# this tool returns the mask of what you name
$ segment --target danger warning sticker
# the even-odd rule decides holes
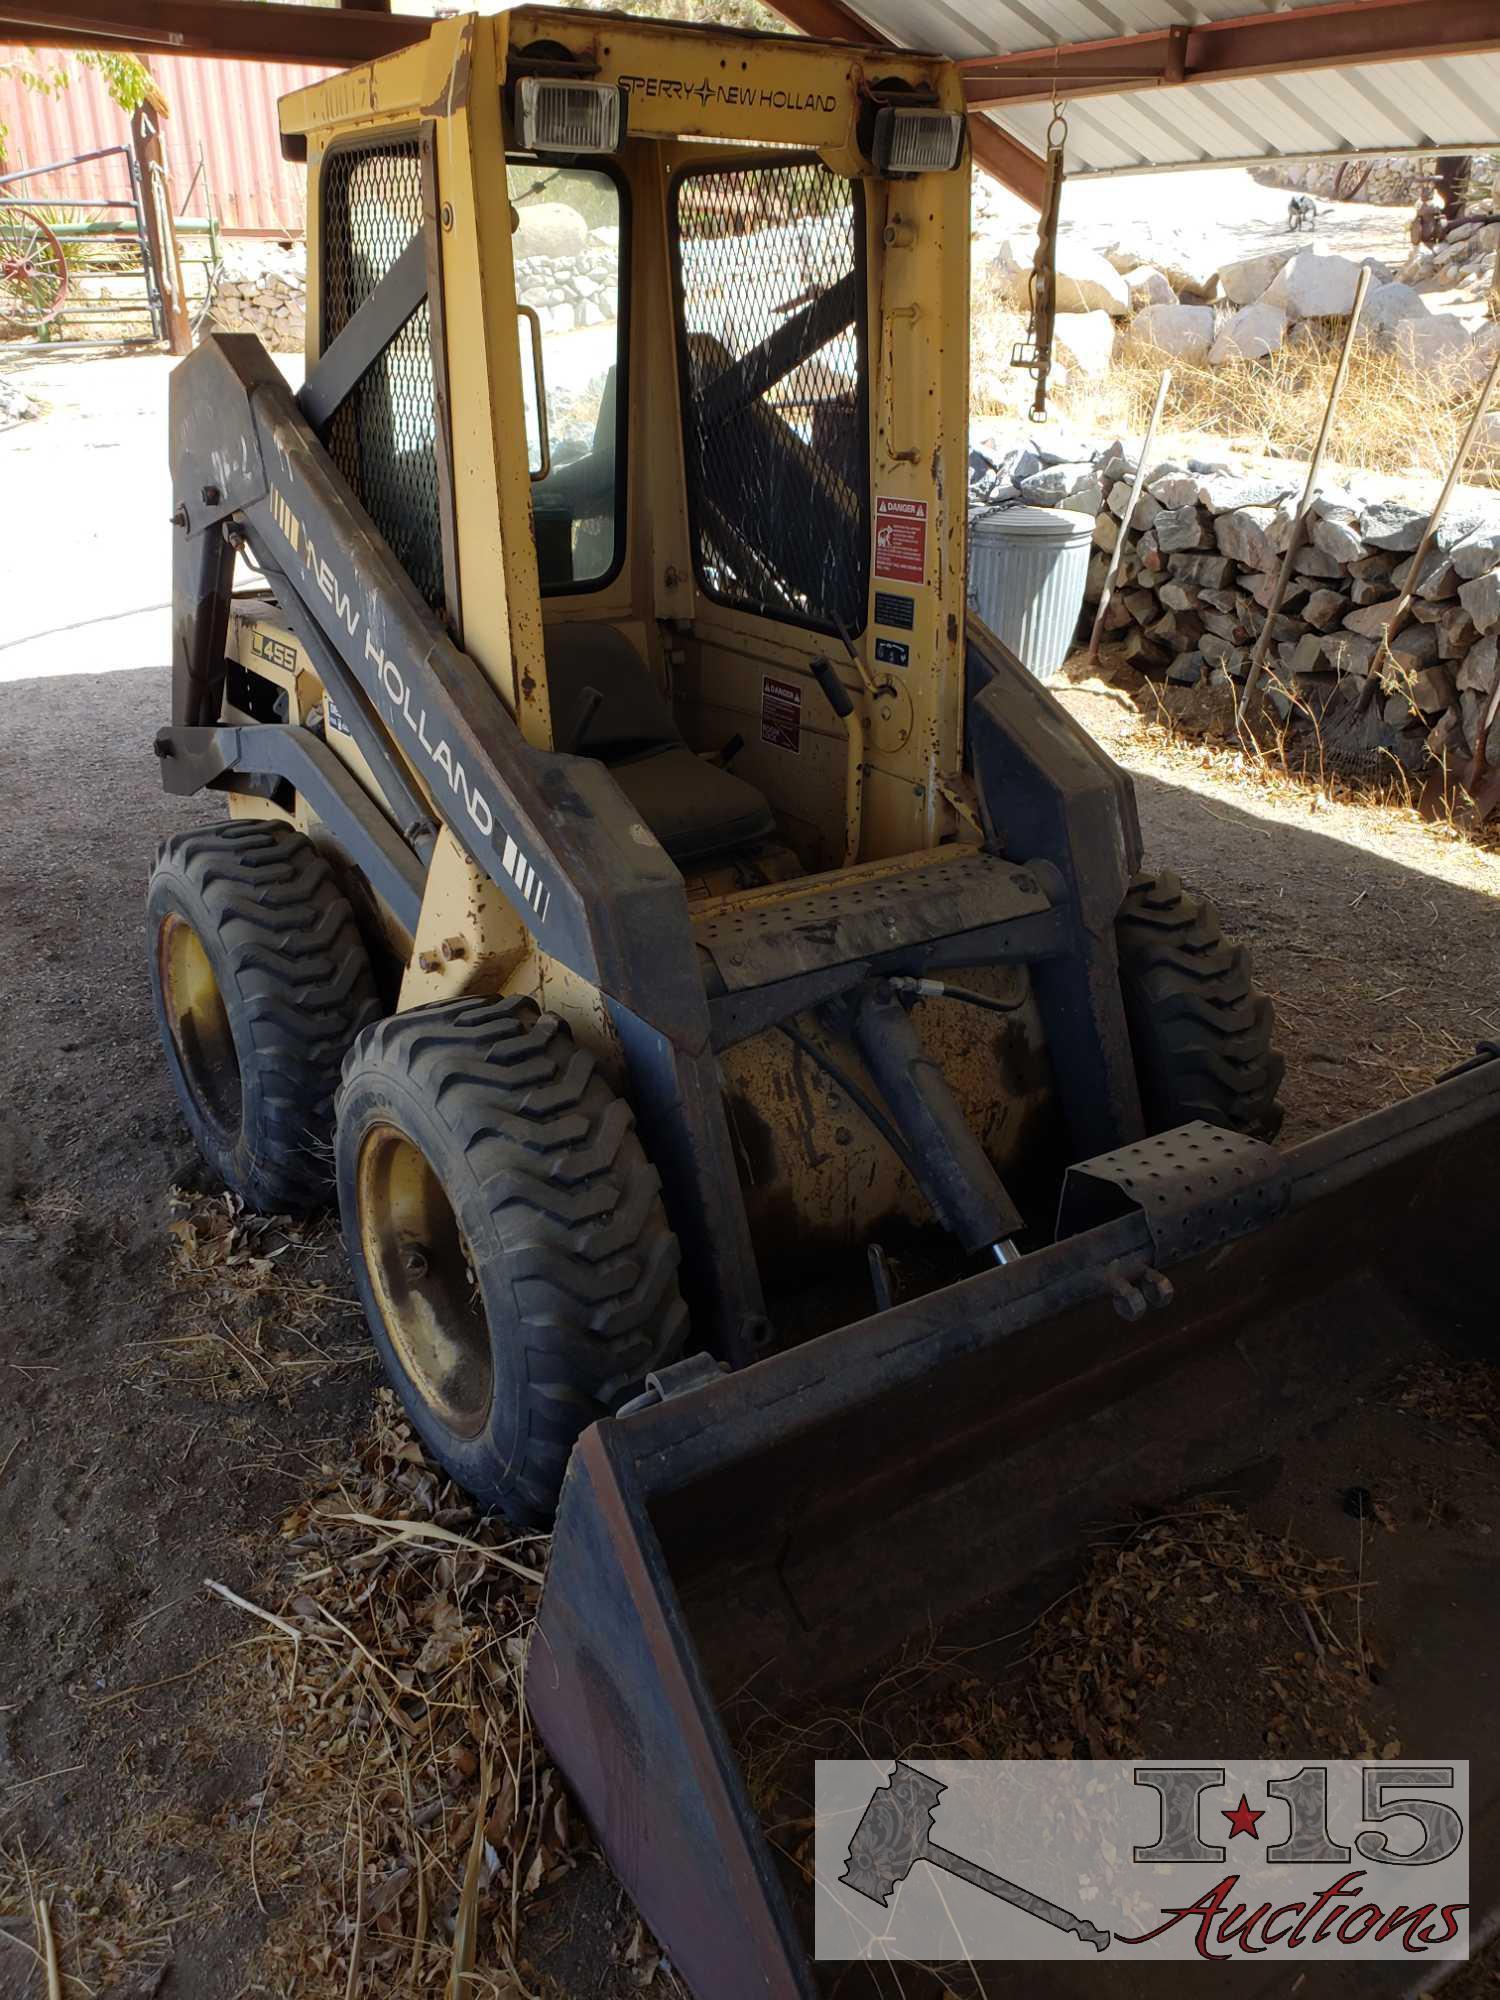
[[[922,584],[925,578],[928,502],[877,495],[874,574],[879,578]]]
[[[761,736],[763,743],[794,753],[800,753],[800,737],[802,689],[797,685],[765,674],[762,679]]]

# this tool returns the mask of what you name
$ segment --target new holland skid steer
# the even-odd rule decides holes
[[[168,791],[222,793],[227,818],[165,842],[149,890],[151,969],[165,1048],[186,1117],[212,1169],[258,1209],[298,1208],[335,1190],[373,1340],[431,1454],[480,1502],[556,1530],[528,1688],[540,1724],[624,1878],[696,1993],[718,1999],[813,1990],[788,1904],[740,1783],[719,1703],[747,1679],[795,1690],[851,1679],[913,1631],[1003,1592],[1119,1499],[1172,1490],[1225,1450],[1226,1428],[1306,1421],[1343,1381],[1332,1332],[1365,1325],[1374,1352],[1470,1309],[1457,1274],[1485,1198],[1500,1062],[1283,1155],[1270,1008],[1207,903],[1143,861],[1130,782],[965,607],[969,158],[958,72],[924,56],[529,8],[436,24],[425,43],[287,98],[283,144],[309,173],[308,369],[297,394],[253,336],[210,336],[173,376],[174,714],[155,742]]]

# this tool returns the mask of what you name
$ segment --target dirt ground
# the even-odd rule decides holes
[[[112,433],[86,408],[0,435],[0,544],[17,587],[0,614],[0,672],[7,698],[0,762],[7,837],[0,854],[0,1946],[0,1997],[43,1993],[26,1885],[55,1888],[66,1991],[129,2000],[324,1992],[323,1974],[289,1975],[274,1946],[305,1913],[297,1882],[338,1876],[343,1832],[308,1839],[285,1880],[253,1879],[244,1836],[269,1788],[278,1711],[263,1665],[267,1633],[203,1584],[206,1578],[273,1610],[293,1587],[286,1516],[345,1477],[368,1437],[377,1385],[332,1229],[241,1246],[288,1276],[268,1297],[221,1274],[200,1283],[192,1262],[221,1216],[174,1108],[149,1013],[141,917],[146,874],[160,837],[217,815],[212,804],[163,796],[149,743],[169,704],[164,638],[165,481],[159,463],[119,456],[160,419],[160,395],[142,370],[138,433]],[[1388,804],[1327,797],[1150,730],[1119,691],[1093,683],[1064,697],[1135,774],[1149,856],[1216,894],[1229,932],[1248,943],[1282,1020],[1288,1143],[1418,1088],[1485,1037],[1500,1036],[1500,858]],[[525,1942],[535,1973],[498,1994],[671,1992],[601,1865],[584,1854],[554,1888],[543,1882]],[[55,563],[59,519],[95,524],[106,502],[115,511],[105,580],[82,557],[75,578],[40,588],[38,566]],[[124,661],[115,652],[109,605],[152,622],[125,624]],[[61,512],[20,475],[34,467]]]
[[[1381,802],[1334,779],[1325,786],[1246,765],[1238,752],[1167,732],[1141,711],[1153,707],[1149,687],[1138,698],[1102,677],[1084,675],[1059,690],[1066,705],[1133,774],[1150,863],[1170,866],[1216,900],[1228,935],[1250,946],[1257,980],[1274,999],[1286,1062],[1284,1145],[1418,1090],[1500,1030],[1500,845],[1491,833],[1471,840],[1446,823],[1428,824],[1403,802]]]

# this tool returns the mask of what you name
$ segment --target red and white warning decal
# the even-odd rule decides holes
[[[764,743],[795,753],[800,752],[802,690],[798,684],[765,674],[762,679],[761,738]]]
[[[928,508],[927,501],[877,495],[876,506],[874,574],[878,578],[921,584],[925,580]]]

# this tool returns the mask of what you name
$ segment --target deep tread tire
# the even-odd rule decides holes
[[[562,1022],[524,998],[481,998],[418,1009],[380,1021],[348,1053],[337,1108],[337,1180],[345,1237],[376,1347],[427,1449],[466,1491],[522,1526],[550,1522],[573,1443],[585,1428],[636,1392],[647,1373],[681,1354],[688,1320],[678,1287],[679,1246],[664,1214],[658,1176],[644,1154],[630,1113]],[[472,1435],[459,1434],[404,1364],[385,1319],[366,1253],[372,1218],[361,1214],[361,1156],[372,1135],[390,1127],[419,1148],[456,1220],[487,1325],[492,1377],[488,1412]]]
[[[1286,1064],[1273,1047],[1274,1015],[1271,1000],[1253,984],[1248,950],[1226,943],[1214,905],[1185,887],[1174,872],[1165,870],[1135,877],[1116,923],[1121,979],[1148,1131],[1157,1133],[1197,1118],[1269,1141],[1280,1129],[1283,1112],[1276,1098]]]
[[[177,1096],[193,1136],[212,1170],[256,1212],[304,1211],[332,1195],[333,1100],[344,1055],[356,1034],[379,1016],[380,1008],[368,955],[349,905],[327,862],[304,835],[283,822],[247,818],[173,836],[163,843],[149,886],[147,904],[153,1005]],[[163,982],[162,939],[172,924],[186,924],[201,946],[223,1005],[239,1072],[239,1114],[228,1121],[212,1116],[174,1032]]]

